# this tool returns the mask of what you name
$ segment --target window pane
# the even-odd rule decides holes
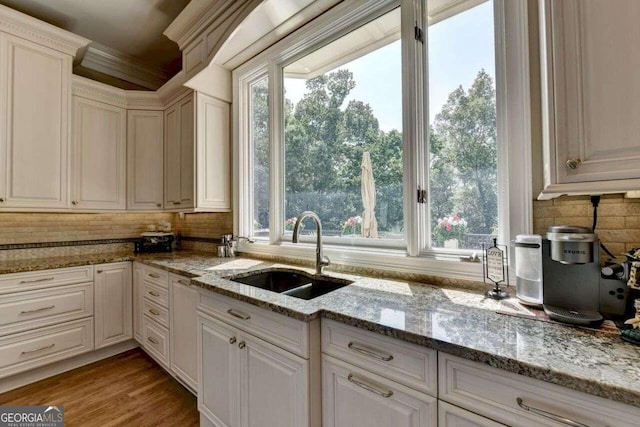
[[[453,14],[445,10],[429,16],[429,70],[430,152],[430,209],[433,247],[472,249],[480,248],[482,243],[491,243],[491,235],[497,235],[498,219],[496,123],[494,22],[493,15],[493,1],[486,1],[475,7]],[[478,2],[468,2],[470,7]]]
[[[323,235],[341,238],[344,243],[351,244],[378,239],[404,240],[403,215],[403,165],[400,12],[398,8],[294,62],[284,68],[285,114],[285,232],[291,232],[296,216],[303,211],[310,210],[318,214],[323,224]],[[308,234],[316,231],[310,222],[301,233]]]
[[[269,116],[268,93],[268,78],[266,77],[250,85],[251,102],[250,109],[250,131],[251,145],[253,152],[253,207],[253,214],[252,237],[268,237],[269,233]]]

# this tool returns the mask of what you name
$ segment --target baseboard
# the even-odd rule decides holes
[[[74,369],[121,353],[139,347],[139,343],[133,340],[129,340],[118,344],[80,355],[21,373],[0,380],[0,394]]]

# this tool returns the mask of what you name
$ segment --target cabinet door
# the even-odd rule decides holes
[[[188,286],[189,279],[171,275],[170,280],[170,309],[171,325],[170,329],[171,337],[170,341],[171,353],[171,368],[178,377],[194,390],[197,390],[197,315],[196,311],[198,292],[194,287]]]
[[[163,122],[164,112],[158,111],[128,110],[127,116],[127,209],[134,210],[161,210],[163,198],[163,145],[164,141],[163,130]]]
[[[437,402],[435,398],[423,394],[396,383],[327,356],[323,356],[322,370],[323,382],[323,427],[367,427],[371,426],[384,427],[424,427],[437,425]]]
[[[238,367],[239,349],[238,331],[222,322],[207,316],[199,315],[198,322],[198,352],[200,356],[198,374],[198,410],[217,427],[236,427],[240,425],[240,396]]]
[[[164,205],[165,209],[179,209],[192,208],[194,204],[194,142],[194,105],[193,94],[183,98],[165,111],[165,196]]]
[[[615,2],[589,0],[547,0],[545,17],[546,33],[548,41],[547,54],[550,94],[551,124],[549,130],[551,138],[549,150],[556,156],[554,164],[558,183],[572,183],[640,178],[640,141],[637,137],[640,133],[640,106],[637,95],[640,91],[640,50],[640,27],[637,22],[640,15],[640,3],[636,0],[619,0]]]
[[[230,162],[230,134],[229,130],[230,122],[229,104],[211,97],[197,93],[197,121],[198,125],[197,142],[197,209],[208,211],[231,211],[231,202],[230,177],[231,173]]]
[[[79,97],[74,96],[74,130],[72,144],[72,169],[73,193],[72,206],[79,209],[126,209],[126,172],[125,168],[126,160],[126,110],[121,108]]]
[[[13,208],[69,208],[68,189],[68,163],[69,137],[68,127],[71,108],[71,88],[70,84],[72,60],[70,56],[41,46],[35,43],[0,32],[0,207]]]
[[[240,353],[241,425],[245,427],[298,427],[309,426],[309,389],[308,385],[309,371],[308,361],[279,348],[253,336],[243,334],[238,345]]]
[[[143,265],[134,262],[133,269],[133,323],[134,337],[138,342],[142,344],[144,343],[143,328],[143,312],[144,290],[144,277],[145,271]]]
[[[458,407],[447,403],[443,401],[438,401],[438,427],[504,427],[504,425]]]
[[[132,338],[132,289],[131,266],[129,262],[111,264],[95,265],[95,348],[97,349],[127,340]]]

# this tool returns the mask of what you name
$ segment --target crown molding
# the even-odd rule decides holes
[[[194,91],[188,87],[184,86],[186,79],[185,71],[181,71],[156,91],[156,93],[164,104],[166,106],[170,105],[174,101],[179,98]]]
[[[156,91],[136,91],[126,90],[126,105],[127,109],[138,110],[164,110],[166,106]]]
[[[135,84],[151,90],[156,90],[167,80],[168,76],[165,72],[156,69],[131,56],[124,53],[96,43],[92,43],[88,48],[80,63],[82,67],[115,77]]]
[[[86,46],[91,42],[90,40],[59,28],[29,16],[3,5],[0,5],[0,30],[21,37],[38,42],[38,43],[74,57],[76,56],[78,50]]]
[[[121,89],[80,76],[74,75],[72,77],[72,93],[73,95],[101,102],[123,108],[127,108],[127,95],[125,90]]]

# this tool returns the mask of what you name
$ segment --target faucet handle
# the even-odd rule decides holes
[[[320,265],[322,266],[326,266],[330,265],[331,261],[330,260],[327,256],[323,256],[321,260],[320,261]]]

